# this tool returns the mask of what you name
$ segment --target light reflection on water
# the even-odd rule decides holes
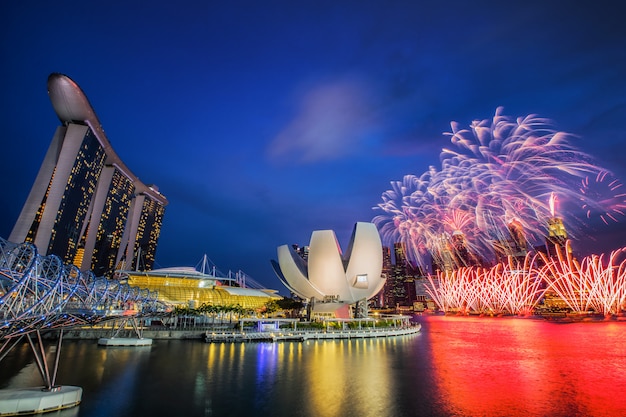
[[[558,324],[534,320],[510,318],[500,319],[433,317],[428,320],[434,378],[441,397],[446,399],[449,414],[468,415],[597,416],[617,416],[626,414],[626,379],[624,375],[626,360],[626,323],[613,322]]]
[[[423,325],[421,334],[387,339],[378,339],[246,344],[206,344],[199,341],[154,341],[152,348],[99,348],[94,341],[65,341],[63,348],[58,383],[83,387],[83,402],[78,408],[50,414],[63,417],[126,416],[330,416],[605,416],[626,415],[626,322],[555,324],[537,320],[504,318],[460,318],[436,316],[419,318]],[[0,388],[41,385],[41,380],[29,357],[21,347],[0,363]]]

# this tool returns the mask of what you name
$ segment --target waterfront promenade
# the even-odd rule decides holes
[[[418,322],[413,325],[396,327],[351,329],[280,329],[273,331],[237,330],[230,326],[171,328],[161,328],[149,327],[141,330],[141,338],[160,340],[202,340],[208,342],[262,342],[318,340],[349,339],[384,337],[391,337],[417,333],[421,330],[421,326]],[[109,327],[97,327],[89,328],[85,327],[65,330],[63,338],[67,340],[95,340],[110,337],[116,332],[116,338],[137,338],[137,333],[132,329],[128,328],[117,331]],[[57,338],[57,332],[52,332],[48,334],[44,334],[44,338]]]
[[[411,322],[412,316],[395,314],[393,315],[377,315],[373,317],[349,319],[333,318],[310,322],[297,319],[277,317],[273,318],[244,317],[233,320],[190,322],[187,317],[180,317],[169,322],[158,321],[158,325],[147,322],[131,320],[116,320],[96,326],[86,326],[64,329],[63,339],[86,340],[108,338],[124,338],[166,340],[200,339],[209,342],[250,342],[291,340],[296,341],[312,340],[370,338],[398,336],[420,332],[421,324]],[[58,332],[43,333],[43,338],[54,339],[58,337]]]
[[[339,330],[324,331],[320,330],[309,330],[266,332],[251,332],[207,331],[204,336],[204,340],[208,343],[239,342],[268,342],[291,341],[323,340],[346,339],[356,339],[399,336],[417,333],[421,330],[421,325],[417,324],[412,326],[396,328]]]

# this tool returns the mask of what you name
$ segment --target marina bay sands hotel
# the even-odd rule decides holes
[[[9,238],[13,242],[33,242],[42,255],[55,254],[68,264],[74,264],[81,270],[92,270],[96,276],[111,276],[121,263],[128,269],[152,269],[167,199],[161,194],[156,186],[143,184],[128,168],[114,151],[87,97],[76,83],[65,75],[54,73],[48,77],[48,90],[52,105],[61,122],[55,133],[30,193]]]

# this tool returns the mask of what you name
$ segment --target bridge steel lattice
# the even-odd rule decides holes
[[[63,330],[72,327],[97,324],[105,321],[159,315],[167,312],[167,306],[157,300],[157,293],[135,287],[102,277],[95,277],[91,271],[81,272],[75,265],[64,265],[58,256],[52,255],[43,256],[39,254],[36,247],[29,243],[14,243],[0,238],[0,362],[17,343],[25,337],[30,344],[47,387],[53,388]],[[40,332],[58,328],[59,334],[55,371],[51,374],[48,369]],[[38,350],[32,339],[33,334],[37,338],[39,346]]]

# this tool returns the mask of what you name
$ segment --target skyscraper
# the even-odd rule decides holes
[[[48,77],[48,92],[54,109],[62,124],[56,131],[30,193],[9,238],[10,241],[19,242],[25,241],[34,243],[41,254],[56,254],[66,263],[73,263],[83,270],[92,269],[96,275],[111,275],[117,266],[125,260],[127,268],[141,267],[145,269],[151,269],[154,259],[167,199],[159,192],[157,187],[144,184],[127,168],[113,149],[87,97],[76,83],[65,75],[53,73]]]
[[[567,247],[566,243],[568,239],[567,231],[561,218],[557,216],[556,211],[557,198],[555,193],[552,193],[550,197],[549,203],[551,215],[547,222],[548,234],[546,237],[546,247],[548,255],[552,257],[557,257],[557,248],[561,250],[567,250],[571,251],[571,248],[566,249]]]

